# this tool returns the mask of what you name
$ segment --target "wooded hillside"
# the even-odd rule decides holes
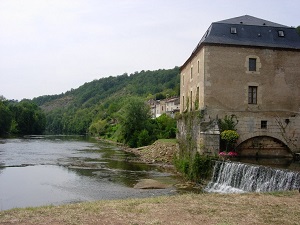
[[[46,133],[51,134],[86,134],[92,124],[103,123],[101,126],[104,128],[109,124],[114,124],[118,118],[118,113],[130,98],[135,97],[139,97],[145,100],[152,98],[160,99],[169,96],[179,96],[179,85],[180,81],[179,74],[179,67],[166,70],[162,69],[154,71],[146,71],[136,72],[130,75],[126,74],[104,78],[88,82],[77,88],[58,95],[50,95],[38,97],[32,100],[41,107],[46,114]]]

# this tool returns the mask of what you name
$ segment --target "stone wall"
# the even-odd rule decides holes
[[[219,151],[220,134],[219,129],[217,123],[217,119],[212,119],[203,111],[195,111],[191,112],[182,114],[180,119],[178,119],[177,124],[178,132],[177,137],[179,145],[181,151],[187,151],[193,154],[197,151],[202,155],[218,155]]]
[[[240,138],[238,141],[238,145],[249,139],[256,137],[263,136],[271,137],[284,143],[292,153],[300,152],[300,71],[299,67],[300,57],[300,52],[281,49],[273,49],[255,48],[235,46],[204,46],[195,55],[181,70],[181,98],[182,102],[181,113],[197,110],[197,105],[200,110],[205,109],[206,114],[205,122],[213,120],[209,118],[222,118],[226,115],[236,115],[239,121],[237,128]],[[202,153],[206,152],[210,154],[216,150],[209,150],[209,148],[216,149],[210,142],[216,143],[212,135],[195,123],[193,123],[192,128],[198,135],[186,135],[186,128],[181,128],[184,134],[178,135],[184,137],[192,137],[196,142],[196,149]],[[256,104],[249,104],[248,99],[249,86],[253,86],[257,87],[257,100]],[[249,66],[249,58],[256,58],[256,71],[250,71]],[[184,127],[185,122],[179,122],[179,127]],[[266,122],[266,127],[261,126]],[[206,146],[202,149],[200,146]]]

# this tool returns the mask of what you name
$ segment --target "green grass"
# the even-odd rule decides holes
[[[156,141],[161,142],[168,143],[172,143],[176,144],[177,143],[177,139],[159,139]]]

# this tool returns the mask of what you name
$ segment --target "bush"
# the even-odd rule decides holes
[[[226,143],[226,152],[228,151],[228,147],[233,147],[237,140],[238,140],[239,136],[237,132],[233,130],[226,130],[222,132],[220,136],[221,136],[221,140],[224,140]]]
[[[189,159],[186,156],[181,158],[175,158],[174,162],[176,169],[180,172],[187,178],[192,181],[199,182],[204,179],[206,179],[210,177],[212,170],[213,165],[213,161],[215,158],[208,156],[204,155],[200,155],[197,151],[194,157]]]

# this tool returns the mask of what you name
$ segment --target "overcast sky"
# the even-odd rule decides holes
[[[0,0],[0,94],[6,98],[18,100],[52,94],[59,94],[78,87],[87,82],[104,77],[113,76],[144,70],[168,69],[182,65],[189,56],[211,23],[222,20],[244,15],[249,15],[286,25],[297,27],[300,23],[300,0],[253,0],[249,1],[237,0],[213,0],[209,1],[197,0]]]

